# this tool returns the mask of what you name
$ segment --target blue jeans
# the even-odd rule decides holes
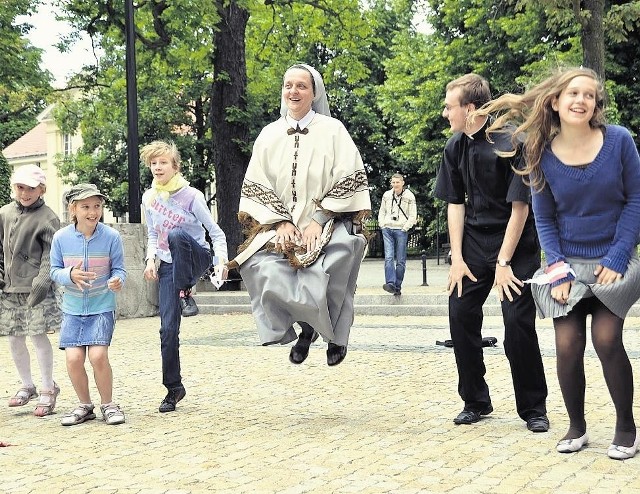
[[[385,282],[394,286],[399,290],[403,282],[406,266],[408,233],[401,229],[382,228],[382,232],[384,245],[385,261],[384,267],[385,269]]]
[[[177,228],[170,231],[168,236],[169,246],[172,258],[172,263],[161,262],[158,270],[159,286],[159,312],[161,325],[160,332],[163,381],[163,385],[169,390],[182,387],[179,352],[179,331],[181,320],[181,309],[179,301],[179,291],[188,289],[195,285],[199,277],[209,268],[212,259],[210,250],[199,245],[191,236]]]

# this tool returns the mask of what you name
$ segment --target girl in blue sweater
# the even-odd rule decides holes
[[[602,365],[604,375],[616,412],[615,433],[607,455],[614,459],[633,458],[640,446],[640,436],[637,432],[633,414],[633,372],[622,338],[624,319],[629,309],[640,297],[640,262],[635,252],[640,226],[640,157],[629,131],[623,127],[604,124],[603,87],[594,71],[581,68],[562,70],[521,95],[506,94],[482,108],[481,113],[502,112],[490,130],[499,129],[512,122],[518,126],[512,139],[525,141],[526,167],[518,172],[527,178],[532,188],[532,204],[541,245],[546,255],[547,267],[532,279],[534,295],[540,316],[553,318],[556,337],[557,373],[569,419],[569,429],[556,447],[559,452],[576,452],[588,444],[585,414],[585,385],[584,358],[587,316],[591,314],[591,339]]]
[[[104,421],[110,425],[125,423],[125,417],[120,407],[112,401],[113,376],[108,353],[115,325],[116,293],[123,288],[126,276],[122,241],[119,232],[100,222],[102,216],[105,197],[94,184],[79,184],[72,187],[65,195],[72,223],[54,234],[51,251],[51,279],[64,287],[62,307],[63,316],[59,347],[65,350],[67,371],[80,402],[73,411],[63,417],[61,423],[66,426],[76,425],[95,418],[94,407],[90,397],[85,361],[87,357],[92,366],[96,384],[101,400],[100,408]]]

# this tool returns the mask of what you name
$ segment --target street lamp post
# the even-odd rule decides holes
[[[137,89],[135,50],[135,33],[133,0],[125,0],[125,32],[126,54],[126,90],[127,112],[127,142],[129,198],[129,223],[141,223],[140,200],[140,182],[138,148],[138,122]]]

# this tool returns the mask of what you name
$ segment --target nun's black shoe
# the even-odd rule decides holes
[[[308,357],[311,340],[300,340],[292,347],[290,352],[289,359],[293,364],[301,364]]]
[[[307,334],[307,331],[303,331],[300,335],[297,342],[291,349],[289,357],[290,362],[294,364],[300,364],[305,361],[308,356],[311,343],[315,341],[319,336],[317,332],[313,331],[311,335]]]
[[[330,342],[328,345],[327,354],[327,364],[330,366],[334,366],[339,364],[343,361],[346,356],[347,352],[347,346],[341,346]]]

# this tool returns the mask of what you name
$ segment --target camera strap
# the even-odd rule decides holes
[[[395,202],[398,206],[398,210],[404,215],[407,220],[409,219],[407,214],[404,211],[401,206],[402,194],[403,196],[404,191],[403,189],[403,191],[400,195],[400,199],[398,200],[396,197],[395,193],[392,194],[392,204]]]

